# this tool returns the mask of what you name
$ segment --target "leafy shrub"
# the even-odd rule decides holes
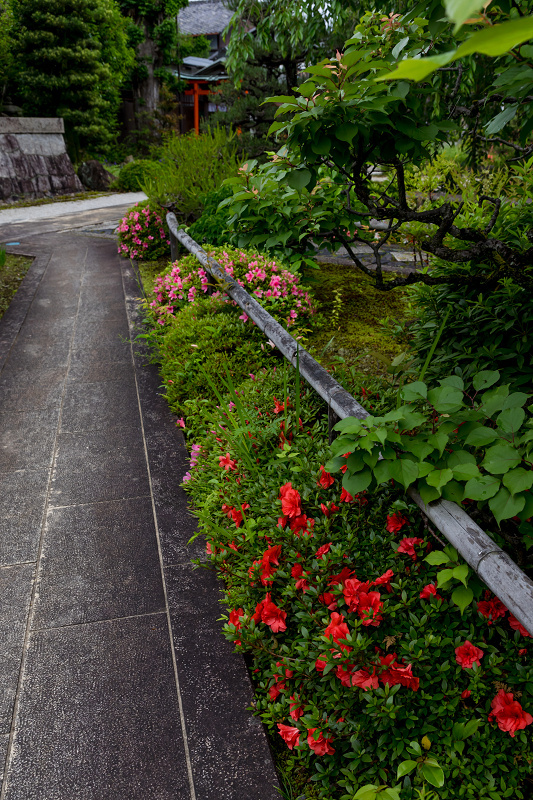
[[[152,203],[147,202],[143,204],[136,204],[126,215],[122,220],[118,228],[118,238],[119,242],[118,253],[126,257],[149,260],[156,259],[169,253],[170,242],[167,238],[168,234],[166,223],[163,218],[162,210]]]
[[[364,796],[363,787],[391,786],[389,797],[414,800],[423,786],[435,787],[438,800],[497,800],[528,797],[532,744],[526,728],[533,722],[533,673],[530,636],[497,599],[491,596],[451,546],[439,549],[417,512],[387,488],[353,496],[323,466],[328,458],[326,425],[315,396],[296,387],[290,402],[279,371],[278,378],[263,373],[256,377],[257,395],[226,391],[223,404],[206,415],[205,433],[193,447],[192,469],[184,478],[208,543],[208,557],[225,580],[228,614],[225,635],[250,656],[258,712],[273,734],[282,737],[289,747],[293,765],[307,765],[322,798],[346,800]],[[476,601],[461,611],[452,600],[451,582],[439,578],[443,565],[471,590]],[[265,405],[269,392],[258,392],[263,381],[270,390],[270,405]]]
[[[236,146],[231,135],[221,128],[215,128],[198,136],[195,131],[185,135],[172,133],[167,136],[160,151],[161,167],[153,177],[148,176],[141,187],[151,200],[173,211],[181,222],[190,222],[199,217],[202,209],[201,196],[218,188],[224,179],[236,174],[239,164]]]
[[[219,246],[229,243],[230,237],[227,226],[228,222],[228,213],[223,209],[218,210],[218,205],[225,199],[233,195],[230,187],[223,185],[218,189],[208,193],[200,198],[203,205],[203,210],[201,215],[198,220],[191,225],[188,230],[188,234],[196,241],[201,244],[208,243],[213,246]]]
[[[460,503],[477,503],[478,508],[488,513],[489,528],[494,529],[494,520],[520,566],[525,567],[527,563],[526,548],[533,545],[532,528],[528,521],[533,515],[533,472],[532,468],[533,422],[525,406],[530,396],[523,392],[510,392],[508,385],[498,385],[499,371],[482,371],[474,376],[472,392],[465,392],[463,381],[457,375],[441,380],[439,386],[429,390],[425,382],[417,381],[405,386],[399,393],[404,405],[382,416],[374,416],[362,421],[354,418],[343,419],[336,427],[342,434],[332,447],[336,455],[326,466],[333,471],[344,469],[343,487],[354,494],[393,480],[405,488],[414,485],[426,504],[441,498]],[[519,531],[526,537],[525,544],[521,542]]]
[[[124,164],[118,177],[113,183],[113,189],[118,191],[131,192],[140,191],[143,184],[147,179],[155,177],[159,169],[159,163],[147,159],[141,159]]]
[[[217,402],[216,394],[213,390],[211,381],[218,383],[218,376],[228,370],[234,382],[238,384],[263,368],[275,369],[281,358],[278,352],[264,345],[264,335],[255,327],[246,324],[239,316],[239,310],[226,304],[221,297],[200,298],[193,304],[189,304],[173,317],[170,325],[155,326],[146,334],[153,348],[154,360],[160,363],[160,371],[167,400],[173,412],[186,415],[188,428],[192,427],[194,418],[197,429],[203,431],[204,410]]]
[[[244,251],[226,247],[213,250],[209,254],[219,261],[223,269],[251,294],[279,321],[288,327],[305,324],[315,312],[310,293],[299,286],[299,276],[286,269],[278,262],[269,259],[252,250]],[[154,292],[157,298],[149,305],[161,325],[175,316],[177,310],[190,303],[194,303],[201,292],[207,293],[209,287],[214,288],[207,273],[201,266],[194,255],[190,255],[174,263],[170,272],[154,281]],[[221,297],[222,301],[237,305],[217,288],[213,296]],[[247,322],[248,316],[243,312],[240,318]]]

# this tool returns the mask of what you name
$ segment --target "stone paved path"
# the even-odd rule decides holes
[[[32,234],[32,228],[17,227],[20,250],[38,255],[0,328],[0,763],[5,769],[0,800],[278,800],[275,773],[261,724],[247,711],[252,692],[243,661],[220,635],[218,585],[211,572],[191,569],[190,557],[202,557],[202,543],[186,546],[195,528],[179,483],[188,463],[183,440],[158,392],[158,375],[129,335],[138,330],[137,297],[139,292],[130,264],[118,258],[114,240],[75,233]],[[0,230],[0,241],[13,236],[13,227]]]

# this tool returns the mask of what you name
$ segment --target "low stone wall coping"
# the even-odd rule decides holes
[[[64,133],[64,122],[62,118],[36,118],[14,117],[0,117],[0,134],[53,134]]]

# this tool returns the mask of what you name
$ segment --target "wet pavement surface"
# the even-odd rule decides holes
[[[273,800],[278,797],[276,776],[263,728],[248,710],[253,695],[244,662],[221,635],[220,585],[210,570],[193,568],[191,558],[203,559],[203,540],[187,545],[196,528],[180,483],[189,463],[184,441],[159,391],[159,378],[141,340],[134,339],[141,329],[137,278],[130,262],[117,257],[115,240],[107,235],[123,209],[115,207],[26,224],[9,223],[0,227],[0,240],[20,242],[9,250],[37,256],[0,326],[0,768],[5,767],[0,800]]]

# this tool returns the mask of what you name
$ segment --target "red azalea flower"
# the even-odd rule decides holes
[[[521,656],[527,654],[527,648],[521,648],[520,650],[519,648],[518,655]]]
[[[382,615],[378,613],[383,606],[383,602],[381,601],[379,592],[361,592],[359,596],[359,601],[357,609],[357,612],[362,621],[362,626],[378,626],[382,620]]]
[[[318,657],[315,662],[315,669],[322,674],[327,664],[327,656],[323,654]]]
[[[274,633],[285,631],[287,627],[285,623],[287,613],[283,610],[277,607],[271,600],[268,594],[264,602],[261,615],[262,621],[269,626]]]
[[[354,500],[358,502],[360,506],[364,506],[368,504],[368,500],[366,494],[367,494],[365,489],[364,491],[359,493],[355,495]]]
[[[412,665],[404,665],[396,661],[396,652],[385,656],[379,656],[381,665],[387,667],[379,676],[379,680],[386,684],[393,686],[399,684],[411,689],[416,692],[419,687],[419,679],[412,675]]]
[[[475,663],[480,667],[480,660],[484,655],[484,651],[474,645],[467,639],[464,644],[455,649],[456,659],[457,663],[464,669],[471,669]]]
[[[296,721],[304,714],[304,707],[300,705],[300,701],[297,695],[292,695],[290,698],[290,715],[293,720]]]
[[[293,532],[297,534],[301,531],[306,529],[308,524],[308,517],[304,514],[303,514],[290,520],[290,527]]]
[[[324,466],[320,465],[321,474],[317,482],[317,485],[325,489],[329,488],[333,484],[335,479],[330,473],[326,472]]]
[[[300,505],[301,498],[297,490],[293,489],[291,483],[289,483],[280,488],[280,495],[283,515],[284,515],[292,519],[301,515],[302,513]]]
[[[349,503],[353,502],[354,499],[352,495],[343,488],[342,489],[340,498],[340,502],[345,502]]]
[[[427,584],[421,591],[419,595],[421,599],[428,599],[432,595],[441,600],[443,599],[437,592],[437,588],[436,584]]]
[[[314,738],[314,734],[318,729],[315,728],[309,729],[308,734],[307,741],[310,748],[317,756],[322,756],[328,754],[332,754],[336,751],[330,744],[333,740],[331,737],[326,739],[321,731],[317,739]]]
[[[209,555],[215,555],[216,553],[216,549],[214,545],[210,542],[208,541],[206,544],[206,553]]]
[[[414,562],[417,560],[417,555],[415,549],[416,546],[423,544],[424,540],[418,537],[411,537],[402,539],[397,550],[398,553],[402,553],[410,556]]]
[[[471,691],[467,689],[461,693],[461,697],[463,700],[466,699],[471,696]]]
[[[274,396],[274,412],[276,415],[281,412],[284,411],[285,407],[285,403],[283,402],[279,402]],[[287,398],[285,402],[287,403],[287,409],[289,406],[289,398]]]
[[[478,602],[477,606],[479,613],[487,619],[489,625],[493,624],[498,619],[506,614],[508,609],[501,602],[496,596],[490,600],[486,599],[490,596],[490,592],[486,591],[485,594],[485,600]]]
[[[284,528],[286,527],[289,521],[289,520],[288,516],[283,516],[278,518],[277,527]]]
[[[352,685],[361,688],[365,691],[377,688],[379,684],[379,680],[374,668],[372,675],[365,669],[361,669],[353,673],[352,678]]]
[[[368,592],[369,587],[369,583],[359,581],[355,576],[352,578],[347,578],[344,582],[343,595],[349,611],[354,612],[358,609],[360,600],[361,593]]]
[[[280,690],[277,684],[273,684],[268,690],[269,698],[271,701],[275,701],[279,695],[280,694]]]
[[[328,585],[335,585],[339,584],[344,585],[347,579],[354,575],[354,572],[347,567],[343,567],[343,568],[339,574],[331,576],[328,581]]]
[[[329,542],[329,543],[323,545],[317,550],[316,555],[315,557],[318,559],[322,559],[324,555],[328,553],[331,547],[332,543],[333,542]]]
[[[390,582],[394,576],[394,573],[392,569],[388,569],[385,573],[370,583],[370,586],[374,586],[383,585],[388,592],[391,593],[392,589]]]
[[[291,750],[300,743],[300,732],[298,728],[279,723],[277,724],[279,731],[280,735],[281,735],[288,747]]]
[[[388,515],[387,518],[386,530],[391,533],[395,533],[401,530],[403,526],[409,523],[409,520],[405,517],[399,512],[395,512],[391,515]]]
[[[244,610],[241,608],[237,609],[234,609],[230,611],[229,619],[229,623],[233,624],[237,629],[241,629],[242,624],[241,623],[241,619],[244,615]]]
[[[340,471],[344,474],[347,470],[347,464],[344,465],[340,467]],[[352,453],[351,452],[347,452],[342,455],[342,458],[348,459],[349,457]]]
[[[227,471],[232,470],[236,470],[236,461],[232,460],[229,453],[224,456],[219,456],[219,465]]]
[[[325,636],[327,637],[331,636],[336,644],[341,640],[345,639],[349,632],[348,626],[344,621],[344,616],[336,612],[332,612],[330,623],[325,630]],[[340,645],[341,649],[345,649],[348,645]]]
[[[255,612],[251,619],[255,621],[256,625],[257,624],[261,621],[263,608],[265,603],[265,599],[256,605],[256,607]]]
[[[353,666],[355,665],[344,663],[346,664],[340,665],[336,668],[336,675],[340,680],[342,685],[347,687],[351,687],[351,681]]]
[[[233,520],[237,528],[242,524],[243,519],[243,515],[242,511],[244,511],[250,508],[250,506],[247,502],[241,505],[241,511],[235,508],[231,509],[230,513]]]
[[[333,513],[334,513],[339,510],[339,507],[337,506],[333,503],[330,504],[328,508],[327,504],[321,503],[320,507],[325,516],[329,519]]]
[[[507,693],[501,688],[491,704],[492,712],[489,718],[494,717],[500,730],[510,733],[511,737],[514,737],[516,731],[523,729],[528,725],[533,723],[533,717],[528,713],[524,711],[520,703],[515,700],[512,693]]]
[[[529,632],[525,628],[511,613],[508,619],[510,625],[513,630],[518,630],[522,636],[527,637],[531,636]]]
[[[335,597],[332,593],[324,593],[319,595],[318,600],[330,610],[334,610],[339,606]]]

